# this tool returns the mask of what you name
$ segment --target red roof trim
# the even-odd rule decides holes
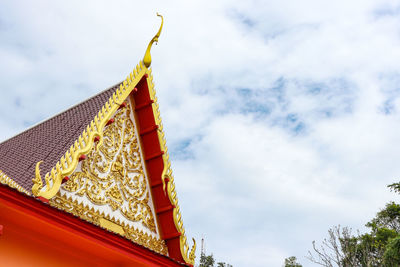
[[[131,95],[135,106],[135,114],[143,152],[146,160],[146,167],[153,197],[153,201],[157,215],[159,225],[162,238],[167,244],[169,256],[179,261],[184,262],[181,252],[180,238],[181,234],[176,228],[173,216],[173,205],[162,186],[162,175],[165,163],[162,156],[165,152],[161,150],[159,136],[156,129],[160,126],[156,124],[156,118],[154,118],[154,112],[152,103],[154,102],[149,91],[149,86],[147,78],[143,78],[137,85],[138,90]],[[148,129],[155,129],[149,132]]]
[[[22,194],[4,185],[0,185],[0,201],[21,211],[24,213],[37,217],[44,221],[48,222],[68,231],[74,232],[86,238],[92,239],[113,249],[122,251],[129,256],[138,257],[138,256],[153,264],[158,264],[161,266],[190,266],[190,265],[178,262],[166,256],[162,255],[130,241],[116,234],[107,231],[70,214],[47,205],[40,202],[31,197]]]

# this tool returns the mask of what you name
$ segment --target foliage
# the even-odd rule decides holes
[[[206,256],[203,252],[200,257],[200,263],[199,267],[213,267],[215,262],[213,255],[213,254]]]
[[[232,265],[222,262],[218,262],[217,265],[217,267],[234,267]]]
[[[387,186],[391,189],[390,190],[400,194],[400,182],[396,183],[394,183]]]
[[[302,265],[298,263],[296,258],[295,256],[291,256],[291,257],[285,259],[284,267],[302,267]]]
[[[398,233],[400,233],[400,205],[397,204],[393,202],[391,202],[386,204],[385,208],[377,213],[377,216],[368,223],[367,222],[366,226],[371,228],[374,230],[381,228],[386,228],[391,229],[397,232]]]
[[[207,256],[203,253],[201,253],[200,259],[200,263],[199,267],[214,267],[215,261],[213,254]],[[217,265],[217,267],[233,267],[232,265],[222,262],[218,262]]]
[[[391,239],[387,245],[386,248],[385,252],[383,256],[383,260],[384,266],[400,266],[400,236],[398,236],[396,237]]]
[[[385,208],[378,212],[376,216],[369,222],[365,225],[370,229],[369,232],[361,235],[360,233],[352,234],[351,228],[336,226],[328,230],[329,237],[323,240],[322,244],[317,246],[315,241],[313,241],[313,253],[309,251],[308,259],[322,266],[331,267],[335,266],[342,267],[359,266],[372,267],[385,266],[389,267],[396,266],[400,266],[400,205],[392,202],[386,204]],[[396,183],[389,186],[395,192],[400,193],[400,183]]]
[[[347,227],[341,228],[340,225],[328,230],[329,237],[323,240],[322,245],[317,246],[315,241],[312,242],[315,255],[309,251],[309,256],[307,257],[309,260],[322,266],[332,267],[333,266],[355,266],[356,259],[358,254],[357,245],[357,239],[353,238],[351,234],[352,229]]]

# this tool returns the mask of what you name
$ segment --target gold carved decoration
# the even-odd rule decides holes
[[[113,117],[114,122],[105,127],[103,134],[103,143],[97,147],[95,146],[88,152],[87,158],[81,162],[81,170],[73,173],[67,183],[62,186],[63,189],[81,197],[84,196],[93,203],[97,205],[107,205],[114,211],[118,210],[124,217],[131,221],[140,223],[151,231],[156,233],[156,229],[155,220],[149,202],[150,191],[147,185],[147,181],[142,164],[139,142],[135,132],[135,127],[131,117],[131,108],[128,102],[126,107],[119,109]]]
[[[157,16],[161,17],[161,24],[159,29],[157,33],[152,39],[149,43],[147,48],[143,59],[144,64],[148,69],[150,66],[152,61],[150,51],[152,46],[155,41],[156,45],[158,43],[158,39],[161,33],[163,25],[163,16],[157,13]]]
[[[70,175],[75,169],[78,163],[80,156],[86,154],[91,150],[95,143],[94,139],[98,136],[99,140],[98,145],[100,146],[103,142],[103,130],[106,124],[122,103],[134,89],[141,79],[148,71],[148,70],[141,61],[109,99],[91,122],[66,153],[61,158],[51,170],[51,171],[45,174],[45,184],[44,186],[40,172],[40,167],[41,161],[36,164],[35,178],[33,180],[32,194],[38,197],[40,196],[49,199],[56,195],[60,188],[63,178]]]
[[[0,169],[0,183],[3,184],[8,185],[10,187],[15,189],[20,192],[30,196],[31,194],[17,183],[9,177],[3,172]]]
[[[110,230],[116,232],[135,243],[146,247],[163,255],[167,255],[168,249],[164,241],[165,240],[160,240],[140,230],[137,230],[132,227],[109,216],[99,212],[83,204],[69,198],[62,196],[59,193],[48,202],[52,206],[65,211],[81,218],[87,221],[96,225]],[[111,229],[103,222],[106,221],[113,222],[122,228],[122,230]]]
[[[160,141],[161,149],[164,152],[163,157],[164,165],[164,169],[162,175],[162,180],[164,188],[166,187],[167,194],[172,205],[174,205],[173,214],[174,223],[177,230],[181,233],[180,238],[180,247],[182,256],[185,261],[190,264],[194,265],[195,261],[195,257],[196,243],[194,238],[193,240],[193,245],[189,252],[189,246],[187,242],[187,238],[185,234],[182,217],[178,203],[177,194],[175,189],[175,185],[168,153],[166,143],[165,135],[164,135],[162,123],[153,82],[153,77],[149,75],[148,83],[150,95],[152,100],[154,100],[153,107],[153,111],[155,120],[158,127],[158,137]],[[168,181],[166,185],[164,182]]]

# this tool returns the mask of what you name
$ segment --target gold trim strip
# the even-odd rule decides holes
[[[105,228],[109,230],[119,234],[123,236],[125,235],[125,232],[121,226],[109,220],[102,218],[100,218],[99,223],[102,228]]]
[[[149,249],[164,255],[168,255],[168,249],[164,240],[158,239],[140,230],[135,229],[129,225],[122,222],[114,217],[100,213],[92,208],[69,197],[63,196],[59,193],[48,202],[51,206],[72,214],[82,219],[109,231],[115,232],[137,244],[147,247]]]
[[[7,185],[12,188],[16,189],[16,190],[29,196],[31,196],[31,193],[26,190],[13,180],[9,177],[2,171],[0,169],[0,183],[2,184]]]

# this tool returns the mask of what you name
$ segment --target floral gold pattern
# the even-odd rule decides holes
[[[164,241],[165,240],[160,240],[142,231],[136,229],[114,218],[110,218],[110,216],[99,212],[69,197],[63,196],[59,193],[48,202],[52,206],[70,213],[81,218],[82,219],[101,227],[101,219],[112,221],[121,226],[124,232],[123,235],[126,238],[137,244],[144,246],[163,255],[167,255],[168,249]]]
[[[140,80],[148,71],[147,67],[141,61],[125,80],[121,83],[119,88],[117,89],[91,122],[61,159],[56,164],[51,170],[50,172],[46,173],[44,179],[46,184],[43,184],[42,178],[40,172],[40,165],[41,161],[37,162],[35,172],[35,177],[32,179],[33,183],[32,191],[33,195],[38,197],[40,196],[49,199],[56,195],[60,188],[63,178],[71,174],[75,169],[79,161],[79,157],[89,152],[95,144],[94,139],[99,138],[98,145],[101,145],[103,141],[102,136],[103,130],[109,120],[122,103],[134,89]]]
[[[103,134],[103,144],[97,147],[95,145],[88,154],[87,159],[81,162],[81,170],[73,173],[67,183],[62,186],[63,189],[81,197],[84,196],[96,205],[109,205],[113,211],[118,210],[124,217],[131,221],[137,222],[141,222],[143,226],[156,233],[156,227],[154,217],[149,204],[149,190],[142,165],[140,149],[135,131],[135,127],[131,117],[131,108],[129,103],[123,108],[119,109],[113,117],[114,122],[106,127]]]

